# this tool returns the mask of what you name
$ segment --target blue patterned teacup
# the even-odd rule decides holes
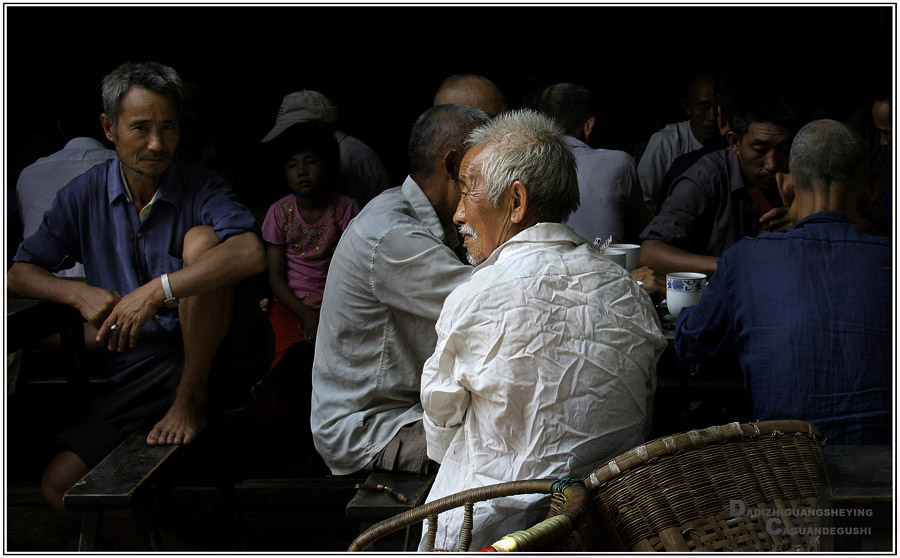
[[[707,277],[705,274],[692,272],[679,272],[675,273],[667,274],[666,278],[667,290],[667,298],[666,296],[668,311],[672,316],[677,318],[682,308],[695,305],[699,302],[703,292],[707,284]]]

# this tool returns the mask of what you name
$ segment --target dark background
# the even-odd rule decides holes
[[[173,66],[187,79],[202,81],[207,127],[233,149],[230,174],[236,189],[251,205],[264,205],[282,195],[282,180],[262,158],[259,140],[269,131],[284,94],[301,89],[320,90],[338,106],[341,128],[369,144],[381,156],[397,185],[407,175],[406,144],[412,122],[430,104],[436,87],[449,75],[468,71],[489,77],[504,91],[512,108],[526,104],[542,87],[560,81],[575,81],[590,88],[600,103],[593,145],[636,153],[653,132],[668,123],[686,119],[680,105],[686,75],[700,67],[720,71],[752,65],[762,73],[794,79],[819,112],[844,120],[855,108],[864,111],[879,80],[893,85],[894,6],[588,6],[566,7],[514,6],[209,6],[6,6],[6,48],[7,188],[12,189],[21,167],[61,147],[54,133],[55,105],[72,88],[87,92],[93,114],[100,114],[99,84],[104,74],[126,60],[156,60]]]

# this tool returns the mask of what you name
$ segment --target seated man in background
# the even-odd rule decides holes
[[[564,222],[571,227],[581,236],[591,242],[598,237],[605,241],[612,235],[614,243],[639,243],[639,236],[647,223],[646,214],[633,158],[625,152],[592,148],[587,144],[596,122],[590,92],[584,87],[569,83],[559,83],[544,90],[539,103],[539,110],[553,119],[565,132],[564,140],[571,150],[577,163],[577,174],[580,193],[580,205]]]
[[[191,444],[226,397],[247,386],[266,369],[272,354],[271,328],[248,279],[264,270],[267,262],[256,222],[249,210],[237,202],[227,182],[207,170],[173,160],[179,137],[181,79],[172,68],[151,62],[123,64],[104,77],[102,90],[104,111],[100,118],[107,138],[116,145],[116,157],[87,171],[61,190],[36,233],[23,242],[7,275],[8,290],[19,295],[70,305],[98,330],[97,341],[105,341],[109,351],[108,391],[87,415],[56,436],[61,448],[48,465],[43,478],[44,495],[56,510],[67,514],[61,499],[67,490],[132,432],[147,432],[148,445]],[[67,281],[52,274],[77,262],[84,264],[86,282]]]
[[[699,149],[680,155],[673,160],[665,174],[661,186],[657,191],[654,200],[656,207],[656,214],[658,214],[670,192],[673,182],[693,165],[697,161],[704,156],[714,151],[729,148],[727,135],[731,128],[729,117],[730,111],[737,93],[735,79],[728,75],[724,75],[717,85],[715,93],[715,102],[713,106],[713,113],[720,136],[719,140],[705,145]]]
[[[664,177],[670,165],[676,157],[698,149],[707,144],[717,142],[720,137],[713,110],[716,81],[714,74],[702,73],[691,77],[686,88],[685,97],[681,102],[683,109],[690,119],[681,122],[669,124],[651,136],[643,153],[640,158],[637,169],[645,200],[649,202],[656,198]]]
[[[784,85],[756,80],[742,80],[738,95],[728,116],[731,129],[727,134],[730,148],[713,152],[702,157],[674,182],[669,195],[659,213],[642,232],[641,263],[664,275],[672,272],[691,271],[712,275],[715,271],[717,258],[730,246],[745,236],[755,236],[763,231],[787,230],[791,225],[776,188],[775,174],[788,171],[788,157],[792,139],[800,121],[798,109],[784,92]]]
[[[448,296],[436,327],[438,343],[422,374],[422,402],[429,457],[442,463],[428,498],[429,502],[459,491],[506,481],[584,475],[601,462],[642,442],[648,431],[655,388],[655,365],[666,345],[651,299],[624,270],[561,222],[578,206],[579,196],[575,160],[558,127],[544,115],[529,110],[506,113],[472,133],[460,170],[461,197],[454,219],[463,235],[470,261],[477,266],[471,277]],[[529,527],[545,513],[542,496],[517,496],[474,504],[473,549],[478,549],[513,531]],[[456,548],[462,522],[462,507],[440,515],[435,548]]]
[[[892,444],[892,400],[894,371],[892,361],[892,252],[890,239],[865,234],[857,225],[859,204],[873,194],[866,146],[862,137],[845,124],[821,119],[804,126],[795,137],[790,156],[790,174],[778,173],[778,186],[794,225],[786,234],[766,233],[737,243],[720,258],[717,271],[698,305],[681,310],[674,339],[678,356],[689,366],[720,353],[731,352],[737,354],[752,401],[754,417],[760,420],[797,419],[813,422],[830,444]]]
[[[507,111],[507,100],[501,91],[493,82],[486,78],[475,74],[457,74],[445,79],[439,87],[434,98],[434,107],[446,104],[460,104],[483,110],[490,118]]]
[[[414,124],[409,141],[410,175],[401,187],[392,188],[373,199],[348,226],[335,249],[325,287],[313,363],[311,426],[316,449],[334,474],[345,475],[364,470],[387,470],[426,473],[429,463],[426,455],[419,390],[422,367],[437,342],[434,327],[445,297],[473,271],[456,253],[461,241],[451,220],[460,196],[457,179],[466,137],[471,130],[489,120],[482,111],[455,103],[428,109]]]
[[[569,83],[560,83],[544,89],[539,102],[539,110],[553,119],[566,133],[564,139],[575,157],[580,195],[580,205],[564,222],[584,238],[592,242],[599,237],[603,243],[611,236],[613,243],[640,243],[639,235],[648,222],[633,158],[625,152],[592,148],[587,144],[596,121],[591,94],[585,87]],[[631,273],[632,277],[641,280],[648,293],[665,296],[665,278],[654,274],[651,269],[644,267]]]

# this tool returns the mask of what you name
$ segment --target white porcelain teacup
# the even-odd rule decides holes
[[[707,284],[707,278],[706,274],[691,272],[679,272],[667,274],[666,278],[667,294],[666,298],[668,311],[672,316],[677,318],[682,308],[695,305],[699,302]]]
[[[627,257],[626,252],[611,247],[605,251],[603,255],[617,264],[624,268],[626,267]]]
[[[640,245],[634,244],[610,244],[609,249],[612,250],[619,250],[625,252],[626,256],[626,262],[624,266],[626,270],[630,272],[640,267]]]

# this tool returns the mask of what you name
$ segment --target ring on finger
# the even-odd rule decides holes
[[[121,327],[117,322],[110,327],[110,332],[118,330]]]

